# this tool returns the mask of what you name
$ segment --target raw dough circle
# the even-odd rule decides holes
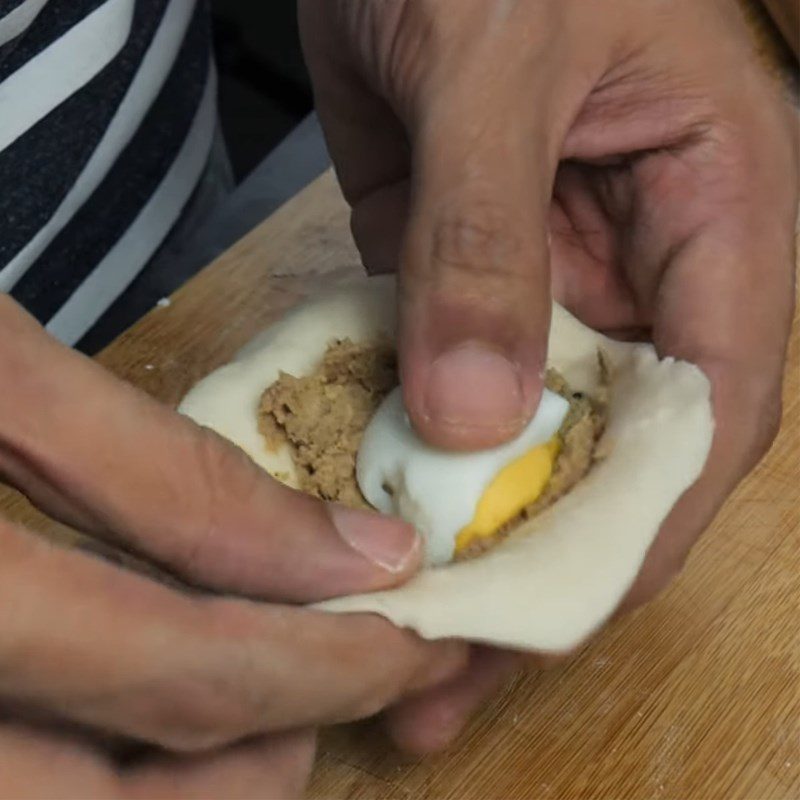
[[[598,446],[607,454],[572,491],[538,516],[522,524],[514,535],[478,558],[424,570],[401,588],[326,601],[315,606],[331,612],[375,612],[430,639],[455,637],[523,650],[558,652],[574,648],[611,615],[633,581],[658,530],[678,498],[699,476],[710,449],[714,429],[708,380],[696,366],[669,358],[659,360],[651,345],[615,342],[587,328],[559,306],[554,304],[548,360],[576,390],[591,393],[598,387],[597,350],[602,347],[613,365],[607,429]],[[307,302],[253,340],[233,361],[205,378],[186,395],[178,410],[243,448],[262,468],[294,484],[294,470],[288,451],[269,453],[257,427],[257,409],[262,392],[283,371],[300,376],[314,371],[334,337],[366,342],[380,334],[395,335],[395,292],[392,278],[370,278],[347,289]]]

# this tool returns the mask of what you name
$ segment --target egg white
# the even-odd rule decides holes
[[[512,441],[494,448],[470,453],[454,453],[435,448],[422,441],[413,430],[403,405],[401,388],[397,388],[387,396],[366,428],[357,457],[357,481],[366,500],[378,510],[401,517],[415,526],[425,542],[426,563],[435,565],[449,562],[454,554],[456,536],[474,517],[480,499],[493,480],[503,468],[532,449],[549,441],[562,425],[570,404],[558,394],[545,390],[535,415],[520,435]]]

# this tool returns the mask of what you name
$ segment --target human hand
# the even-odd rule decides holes
[[[45,730],[18,724],[2,724],[0,728],[0,797],[18,800],[25,798],[80,798],[84,800],[158,800],[222,797],[236,800],[301,797],[311,769],[314,753],[314,733],[307,731],[261,737],[209,753],[160,755],[116,765],[103,747],[72,732]]]
[[[679,0],[672,2],[549,0],[411,0],[322,3],[300,2],[301,26],[320,116],[345,195],[351,205],[353,231],[368,270],[400,272],[400,364],[408,412],[418,431],[432,443],[461,450],[490,445],[515,435],[539,402],[552,295],[587,324],[617,337],[651,339],[659,354],[695,362],[711,380],[716,429],[705,471],[667,518],[625,602],[626,610],[654,596],[682,566],[690,548],[730,492],[767,450],[779,423],[782,368],[793,308],[794,228],[797,211],[796,119],[758,63],[735,3],[730,0]],[[479,702],[521,664],[518,655],[476,648],[473,666],[449,686],[408,702],[392,712],[391,723],[397,739],[414,750],[434,749],[451,741]]]
[[[237,449],[108,374],[95,363],[59,345],[7,297],[0,295],[0,475],[52,516],[157,562],[198,589],[213,589],[222,594],[181,591],[74,550],[56,547],[0,518],[0,795],[20,785],[22,764],[45,789],[57,766],[61,785],[113,786],[118,795],[135,794],[135,787],[171,786],[176,795],[240,775],[243,794],[257,788],[270,763],[287,788],[301,784],[298,765],[310,764],[313,736],[264,736],[372,714],[402,694],[426,687],[463,665],[466,646],[456,643],[429,644],[375,616],[335,616],[294,606],[349,592],[391,587],[405,580],[418,567],[420,545],[406,523],[329,506],[274,482]],[[111,761],[82,748],[75,726],[83,730],[154,745],[169,752],[126,772],[115,772]],[[41,733],[44,724],[62,733]]]

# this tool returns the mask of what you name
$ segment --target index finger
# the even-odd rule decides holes
[[[336,722],[368,716],[402,694],[441,679],[463,663],[463,646],[453,642],[427,643],[375,616],[336,616],[289,606],[267,605],[236,599],[184,594],[75,551],[58,549],[0,520],[0,697],[51,711],[64,718],[178,750],[194,750],[220,745],[257,733]]]
[[[81,529],[120,543],[166,566],[180,577],[207,587],[292,602],[310,602],[342,594],[392,587],[406,580],[418,567],[421,555],[420,539],[409,524],[367,511],[328,504],[285,487],[254,464],[241,450],[122,382],[92,362],[52,341],[32,319],[0,294],[0,448],[0,474],[45,511]]]

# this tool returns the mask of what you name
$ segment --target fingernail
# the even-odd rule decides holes
[[[500,353],[478,342],[467,342],[440,355],[431,367],[426,393],[426,411],[432,421],[439,422],[452,427],[505,429],[518,427],[524,420],[524,401],[519,368]]]
[[[421,545],[419,536],[412,526],[401,521],[358,509],[332,504],[329,509],[333,523],[343,540],[353,549],[372,563],[392,573],[401,573],[418,557]]]

